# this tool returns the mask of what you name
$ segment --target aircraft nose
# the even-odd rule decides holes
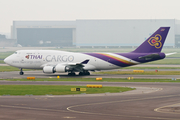
[[[10,64],[10,58],[8,57],[4,59],[4,61],[6,64]]]

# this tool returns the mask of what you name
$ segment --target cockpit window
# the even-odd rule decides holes
[[[16,54],[17,54],[17,52],[13,53]]]

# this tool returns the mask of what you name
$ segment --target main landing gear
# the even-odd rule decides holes
[[[71,72],[67,74],[69,75],[67,76],[73,76],[77,75],[73,72]]]
[[[85,75],[90,75],[90,72],[86,71],[82,71],[84,72],[79,72],[79,74],[80,76]]]
[[[79,72],[80,77],[81,76],[86,75],[90,75],[90,72],[88,71],[82,71],[84,72]],[[76,75],[75,72],[72,71],[68,73],[68,76],[75,76]]]
[[[20,70],[19,74],[22,75],[24,74],[24,71],[23,73],[22,68],[20,68]]]

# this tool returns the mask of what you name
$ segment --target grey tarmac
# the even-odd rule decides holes
[[[18,85],[56,85],[78,85],[97,84],[101,84],[104,86],[117,86],[136,87],[137,90],[128,92],[111,94],[112,93],[97,94],[85,95],[87,94],[76,95],[72,95],[52,96],[54,95],[38,96],[29,95],[23,96],[0,96],[0,119],[5,120],[63,120],[65,119],[82,120],[142,120],[179,120],[180,116],[179,111],[175,109],[179,108],[180,92],[180,83],[142,83],[108,82],[60,82],[50,81],[52,82],[44,81],[9,81],[1,80],[0,85],[5,85],[9,84]],[[51,75],[45,74],[40,71],[25,71],[25,75],[21,76],[18,71],[14,72],[1,72],[0,77],[7,78],[26,78],[27,76],[44,77],[44,78],[55,77],[60,74]],[[126,78],[130,76],[125,76],[119,75],[100,75],[94,74],[91,76],[85,76],[88,77],[114,77],[124,77]],[[61,74],[61,77],[69,77],[65,74]],[[180,77],[178,76],[165,76],[170,78],[173,77]],[[160,78],[164,78],[164,76],[156,76]],[[163,112],[165,108],[167,111]],[[141,77],[140,75],[135,77]],[[146,78],[147,76],[141,76]]]
[[[57,78],[57,76],[60,76],[60,78],[65,78],[69,77],[73,78],[74,77],[79,78],[77,77],[82,78],[80,77],[87,78],[96,78],[100,77],[105,78],[125,78],[129,77],[140,78],[148,78],[159,79],[157,78],[165,79],[169,79],[176,78],[176,79],[180,78],[180,75],[115,75],[99,74],[94,74],[92,71],[90,76],[78,76],[80,75],[72,76],[68,76],[67,73],[61,73],[49,74],[45,74],[41,71],[24,71],[24,75],[19,75],[19,71],[14,71],[12,72],[0,72],[0,79],[8,79],[6,78],[12,79],[25,78],[29,77],[44,78]]]

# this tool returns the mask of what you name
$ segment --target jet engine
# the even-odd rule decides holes
[[[57,66],[47,66],[43,67],[43,72],[46,73],[50,73],[61,72],[61,73],[65,72],[70,71],[70,68],[68,66],[64,66],[60,64],[55,65]]]
[[[61,65],[62,64],[57,64],[54,69],[55,72],[66,72],[70,70],[69,67]]]
[[[43,72],[46,73],[55,73],[54,68],[54,66],[46,66],[44,67],[43,68]]]

